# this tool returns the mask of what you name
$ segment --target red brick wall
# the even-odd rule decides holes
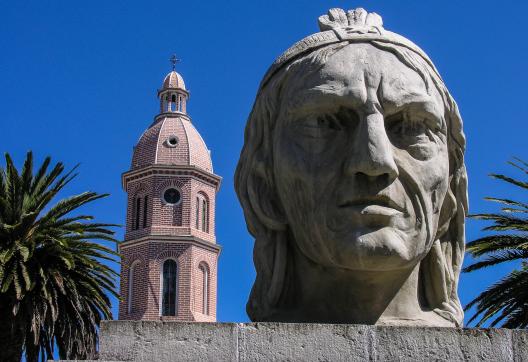
[[[216,321],[217,263],[219,249],[215,245],[215,198],[220,178],[212,174],[212,165],[209,150],[186,114],[167,113],[158,115],[153,123],[143,134],[134,149],[131,170],[123,175],[123,181],[128,195],[125,240],[120,249],[122,254],[119,319],[145,320]],[[177,315],[160,317],[161,291],[161,274],[164,261],[171,258],[177,262]],[[209,313],[203,314],[203,274],[199,265],[206,265],[208,270]],[[169,186],[180,190],[181,201],[174,205],[167,204],[163,199],[163,193]],[[202,227],[203,205],[197,209],[197,196],[202,200],[207,200],[207,228]],[[178,139],[177,145],[170,145],[166,140],[175,135]],[[131,284],[129,282],[131,265],[134,265]],[[139,198],[142,202],[138,211],[135,201]],[[197,210],[200,222],[196,224]],[[179,173],[174,173],[176,165]],[[145,205],[145,195],[149,199]]]
[[[130,181],[127,186],[128,200],[125,240],[131,240],[150,235],[192,235],[215,244],[215,202],[216,188],[195,178],[182,176],[177,177],[152,175],[140,180]],[[196,199],[199,194],[205,195],[209,203],[208,212],[209,229],[208,233],[196,228]],[[182,199],[178,205],[167,205],[162,199],[162,192],[169,187],[174,187],[180,190]],[[140,220],[140,227],[134,231],[133,226],[135,222],[135,207],[134,200],[137,196],[141,198]],[[148,204],[147,227],[143,227],[144,196],[148,194]]]
[[[132,320],[165,320],[188,321],[216,321],[217,271],[218,252],[207,250],[203,247],[185,243],[148,241],[139,245],[125,246],[121,248],[122,257],[121,274],[121,298],[119,310],[119,319]],[[169,258],[174,259],[177,263],[177,316],[160,316],[161,290],[161,274],[163,262]],[[204,315],[202,311],[203,287],[202,273],[200,269],[200,263],[206,263],[209,269],[209,315]],[[128,314],[129,276],[129,268],[136,261],[140,261],[134,268],[132,312]]]
[[[215,253],[196,246],[192,246],[192,258],[193,262],[192,271],[192,278],[193,302],[191,307],[195,321],[209,322],[216,321],[217,288],[217,267],[218,255]],[[203,273],[200,268],[200,264],[205,264],[209,271],[209,281],[208,285],[209,297],[209,315],[204,315],[203,313]]]

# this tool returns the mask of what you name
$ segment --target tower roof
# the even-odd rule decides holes
[[[186,104],[188,96],[183,79],[180,74],[173,70],[164,78],[162,88],[157,92],[160,99],[160,112],[151,126],[143,133],[134,149],[131,168],[133,170],[149,166],[160,165],[194,166],[210,173],[213,171],[210,153],[205,143],[186,113]]]
[[[181,75],[177,72],[173,70],[169,73],[168,73],[164,79],[161,90],[170,89],[168,88],[177,89],[181,89],[186,90],[185,84],[183,79]]]
[[[134,149],[131,168],[132,170],[152,165],[165,165],[194,166],[211,173],[213,172],[211,157],[206,145],[199,133],[187,117],[183,116],[169,116],[163,117],[158,117],[152,126],[143,133]]]

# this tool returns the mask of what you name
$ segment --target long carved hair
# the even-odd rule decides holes
[[[324,46],[287,64],[260,86],[253,108],[246,125],[244,143],[235,176],[235,188],[243,209],[249,232],[255,237],[254,253],[253,258],[257,274],[247,306],[247,313],[253,321],[266,321],[273,315],[275,310],[288,303],[292,271],[288,264],[290,243],[294,241],[277,194],[275,183],[273,151],[273,141],[283,85],[295,74],[306,74],[320,68],[330,56],[350,43],[345,41]],[[449,187],[441,209],[437,232],[431,249],[420,265],[420,286],[426,307],[457,326],[463,326],[463,312],[457,292],[459,276],[464,255],[465,237],[465,217],[467,213],[467,176],[464,161],[465,139],[462,128],[462,121],[456,104],[435,68],[414,51],[397,44],[375,41],[366,41],[371,45],[393,54],[404,64],[418,73],[428,87],[436,87],[443,99],[448,131],[449,173]]]

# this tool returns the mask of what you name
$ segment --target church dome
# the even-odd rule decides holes
[[[132,161],[132,170],[152,165],[163,165],[194,166],[211,173],[213,172],[211,157],[206,145],[199,133],[186,116],[168,116],[157,118],[154,124],[143,133],[134,149]]]
[[[158,95],[160,102],[160,112],[151,126],[143,133],[134,149],[132,163],[132,170],[153,165],[163,165],[194,166],[211,173],[213,172],[210,154],[204,141],[192,123],[186,112],[186,105],[188,96],[182,76],[173,69],[164,79],[162,89],[158,90]]]
[[[173,70],[165,77],[163,82],[162,89],[177,88],[181,89],[186,90],[185,84],[183,79],[181,75],[177,72]]]

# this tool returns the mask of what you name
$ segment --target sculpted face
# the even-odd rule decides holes
[[[448,188],[449,170],[446,123],[442,98],[433,84],[427,86],[420,75],[399,61],[395,55],[368,44],[351,44],[335,52],[315,71],[293,74],[294,80],[285,82],[273,144],[274,173],[278,195],[296,244],[304,255],[318,264],[354,270],[391,270],[412,267],[424,257],[432,246],[438,225],[439,211]]]

